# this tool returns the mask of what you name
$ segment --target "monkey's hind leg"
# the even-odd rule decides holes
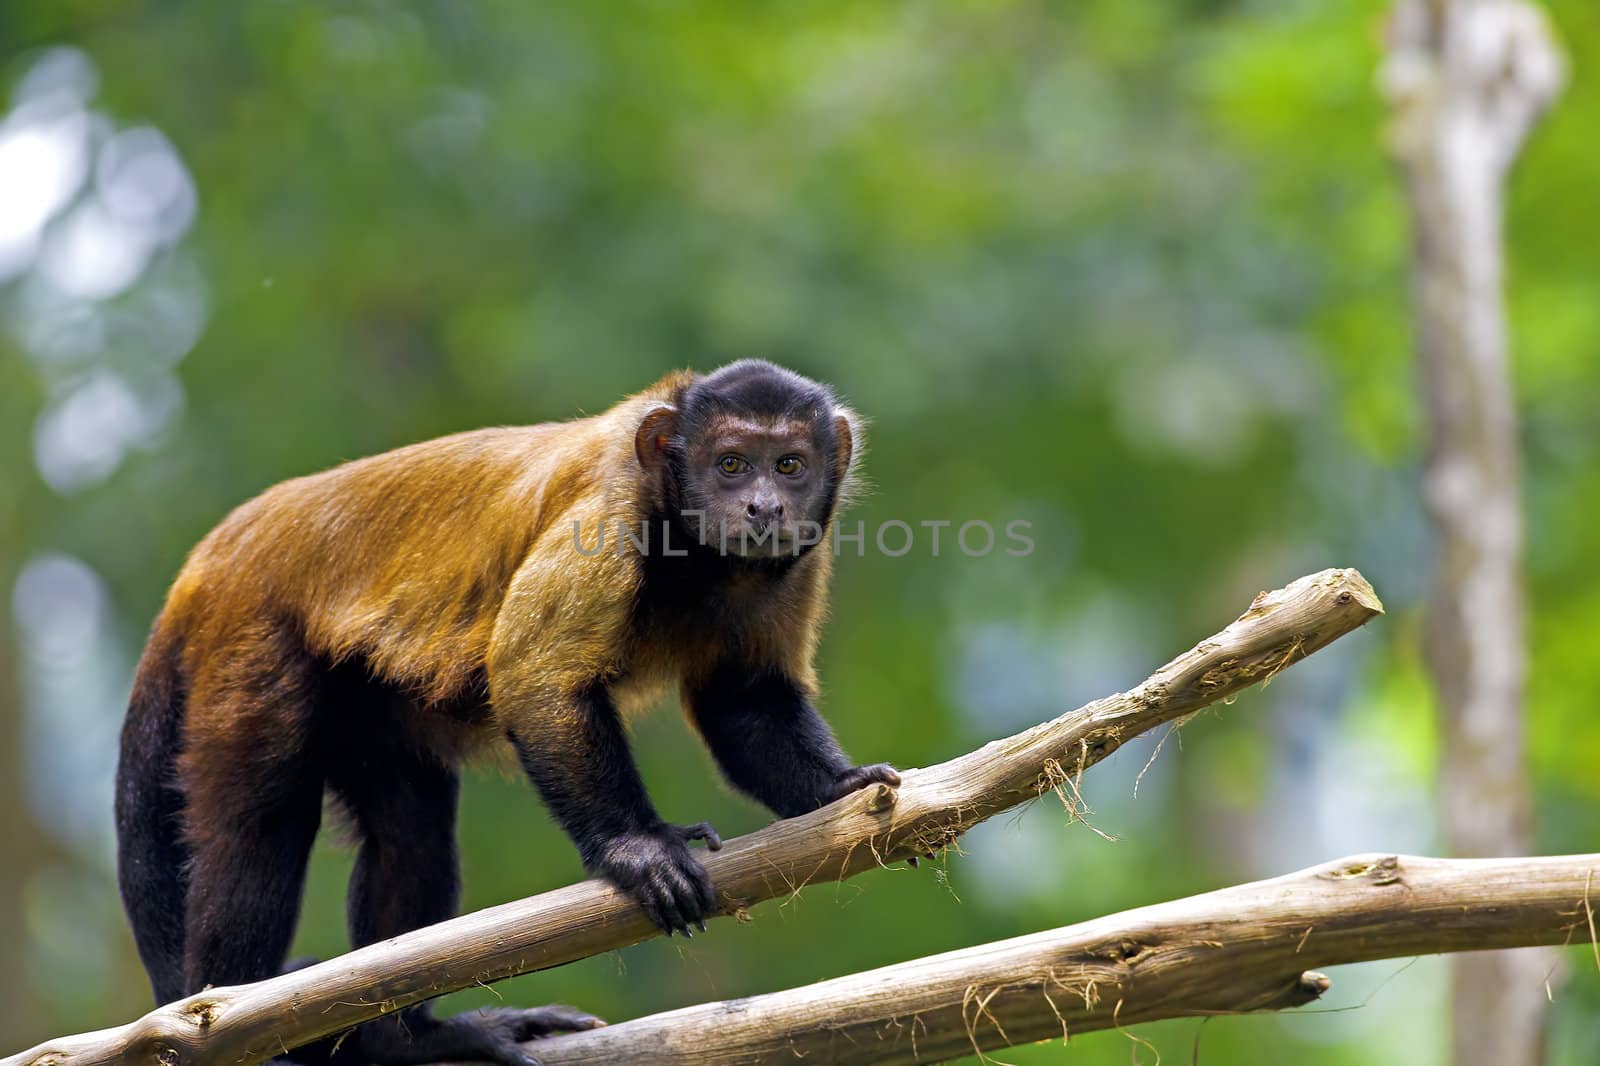
[[[240,984],[277,975],[290,948],[306,882],[306,866],[322,815],[322,776],[310,752],[288,751],[255,743],[248,729],[243,736],[197,738],[191,732],[186,761],[187,822],[190,852],[189,897],[184,928],[184,987],[189,995],[211,984]]]
[[[191,995],[207,986],[251,982],[276,975],[282,967],[297,923],[310,850],[320,824],[323,781],[314,728],[321,674],[289,634],[264,627],[244,631],[233,641],[212,651],[194,678],[179,769],[185,799],[184,822],[191,856],[184,942],[184,990]]]
[[[454,916],[459,900],[459,869],[455,830],[459,783],[458,774],[425,751],[395,719],[392,703],[373,691],[361,707],[345,706],[338,721],[346,732],[331,753],[329,785],[347,810],[360,843],[348,894],[348,922],[352,949]],[[604,1023],[592,1016],[564,1005],[530,1009],[500,1008],[437,1019],[426,1002],[358,1027],[354,1041],[363,1060],[382,1066],[459,1061],[485,1061],[510,1066],[532,1066],[538,1061],[521,1048],[521,1043],[554,1033],[592,1028]]]
[[[119,886],[141,959],[149,974],[157,1005],[180,998],[184,991],[184,933],[190,854],[182,835],[183,798],[176,773],[185,715],[185,696],[176,644],[171,636],[159,630],[141,660],[121,738],[115,797]]]

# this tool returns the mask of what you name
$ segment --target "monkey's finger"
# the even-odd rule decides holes
[[[683,828],[683,837],[684,841],[702,840],[706,843],[708,850],[717,851],[722,848],[722,840],[710,822],[702,822]]]
[[[699,865],[695,864],[692,868],[679,871],[682,876],[685,895],[680,899],[680,907],[687,920],[697,925],[702,932],[706,930],[705,919],[716,914],[717,898],[709,877]]]
[[[686,931],[686,922],[678,907],[680,896],[665,876],[657,874],[651,877],[651,887],[661,916],[658,923],[670,936],[677,932]]]
[[[886,763],[879,763],[860,768],[863,778],[862,785],[879,782],[896,787],[900,786],[902,782],[900,775],[894,767]]]
[[[662,915],[661,926],[669,938],[683,932],[685,928],[682,918],[669,904],[664,904],[662,908]]]
[[[717,911],[717,897],[714,885],[703,867],[697,864],[689,874],[689,879],[699,907],[699,916],[715,915]]]
[[[635,898],[639,905],[651,922],[669,936],[673,935],[671,927],[657,897],[647,888]]]
[[[698,879],[689,871],[679,871],[677,905],[684,918],[686,925],[699,924],[703,925],[703,921],[710,907]]]
[[[703,865],[690,855],[684,855],[674,870],[684,891],[681,902],[692,905],[693,913],[689,913],[689,906],[684,909],[692,921],[716,912],[717,898],[713,884]]]

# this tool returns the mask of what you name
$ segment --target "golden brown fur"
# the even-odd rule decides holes
[[[266,654],[278,654],[289,633],[301,638],[307,650],[332,662],[360,658],[374,674],[413,693],[424,707],[446,713],[482,740],[519,723],[492,719],[489,706],[522,718],[552,712],[570,689],[598,676],[613,678],[620,704],[636,709],[730,653],[783,666],[809,690],[815,684],[811,661],[823,615],[830,560],[826,550],[808,553],[747,631],[731,632],[689,625],[628,633],[639,560],[613,549],[618,524],[643,522],[653,489],[632,453],[633,429],[653,405],[673,402],[690,377],[676,372],[597,416],[566,422],[467,432],[402,448],[279,484],[238,508],[194,549],[175,582],[157,629],[175,631],[192,694],[187,730],[191,751],[206,748],[208,738],[233,745],[254,714],[270,716],[279,702],[254,692],[246,702],[226,697]],[[604,551],[586,556],[573,548],[574,521],[588,546],[603,523],[609,538]],[[258,733],[265,739],[290,723],[261,720]]]

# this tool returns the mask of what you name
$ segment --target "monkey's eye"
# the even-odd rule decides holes
[[[748,463],[740,457],[730,454],[719,458],[717,465],[719,470],[726,475],[736,475],[748,469]]]
[[[785,456],[777,461],[775,468],[778,473],[787,476],[796,476],[804,470],[805,464],[798,456]]]

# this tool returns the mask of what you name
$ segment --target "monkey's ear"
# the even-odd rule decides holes
[[[636,456],[643,467],[652,472],[660,470],[665,464],[668,445],[675,428],[678,412],[677,407],[663,403],[653,407],[645,414],[636,431],[634,441]]]
[[[860,419],[854,412],[847,408],[841,406],[836,409],[834,424],[836,443],[836,454],[838,477],[842,480],[849,476],[862,451],[864,440]]]

